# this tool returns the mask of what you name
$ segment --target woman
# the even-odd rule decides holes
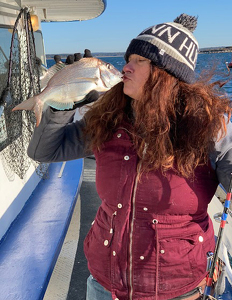
[[[93,224],[85,240],[84,249],[91,275],[88,280],[87,300],[110,299],[119,300],[134,299],[158,300],[175,299],[197,299],[203,292],[206,280],[207,252],[214,251],[214,235],[212,223],[207,213],[207,207],[213,196],[219,181],[227,188],[230,173],[232,169],[231,133],[231,125],[228,121],[231,113],[230,100],[219,92],[213,84],[199,80],[194,80],[198,46],[196,40],[190,31],[196,27],[196,18],[181,14],[174,22],[159,24],[145,30],[131,42],[125,54],[126,64],[123,69],[123,81],[102,96],[88,111],[82,120],[72,123],[74,111],[55,111],[49,108],[45,111],[40,125],[36,128],[28,150],[29,156],[37,161],[50,162],[77,159],[94,153],[96,160],[96,184],[98,193],[102,201]]]

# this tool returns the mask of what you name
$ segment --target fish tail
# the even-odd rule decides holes
[[[29,110],[34,111],[36,119],[36,125],[38,128],[38,126],[40,122],[42,117],[42,113],[44,104],[43,103],[39,98],[38,96],[34,96],[22,102],[13,108],[12,111],[21,110]]]
[[[21,110],[33,110],[34,107],[36,103],[36,100],[37,96],[33,96],[35,97],[32,97],[24,101],[23,101],[12,109],[12,111]]]

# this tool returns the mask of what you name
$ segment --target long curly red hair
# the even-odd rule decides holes
[[[123,93],[123,82],[119,83],[101,97],[86,113],[87,126],[85,131],[90,141],[90,148],[99,150],[104,146],[104,142],[110,140],[114,132],[123,122],[127,122],[131,125],[132,131],[132,138],[134,146],[139,157],[142,161],[142,171],[146,171],[160,169],[164,172],[171,168],[175,170],[181,175],[187,178],[194,174],[194,170],[197,166],[208,162],[210,148],[215,141],[223,137],[226,133],[226,122],[224,116],[225,113],[230,119],[231,113],[231,103],[229,97],[221,92],[219,88],[208,79],[199,79],[193,84],[188,84],[181,81],[166,72],[152,65],[151,75],[144,87],[144,94],[141,100],[133,100]]]

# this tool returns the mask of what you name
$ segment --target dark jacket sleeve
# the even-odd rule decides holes
[[[210,156],[211,158],[211,163],[213,167],[216,171],[217,175],[219,181],[227,191],[229,186],[230,179],[232,171],[232,124],[230,120],[227,126],[227,132],[226,136],[217,142],[215,143],[214,148]]]
[[[28,155],[34,160],[41,162],[53,162],[66,161],[81,158],[92,154],[92,152],[86,150],[86,145],[85,140],[83,134],[83,130],[85,126],[85,122],[84,119],[74,122],[73,121],[75,110],[65,111],[53,111],[49,106],[44,112],[39,126],[35,128],[33,135],[28,148]]]

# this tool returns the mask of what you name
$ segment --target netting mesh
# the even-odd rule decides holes
[[[4,161],[3,165],[7,174],[10,173],[9,169],[16,174],[22,179],[32,163],[37,167],[37,173],[42,176],[46,173],[47,168],[47,164],[39,164],[31,160],[27,155],[27,150],[35,125],[35,120],[34,113],[30,111],[18,111],[12,112],[13,107],[32,96],[40,92],[40,74],[38,60],[36,56],[34,38],[29,12],[25,9],[21,10],[14,27],[12,35],[11,48],[9,63],[9,72],[5,82],[7,87],[5,91],[9,92],[4,104],[4,111],[0,118],[0,135],[1,155]]]

